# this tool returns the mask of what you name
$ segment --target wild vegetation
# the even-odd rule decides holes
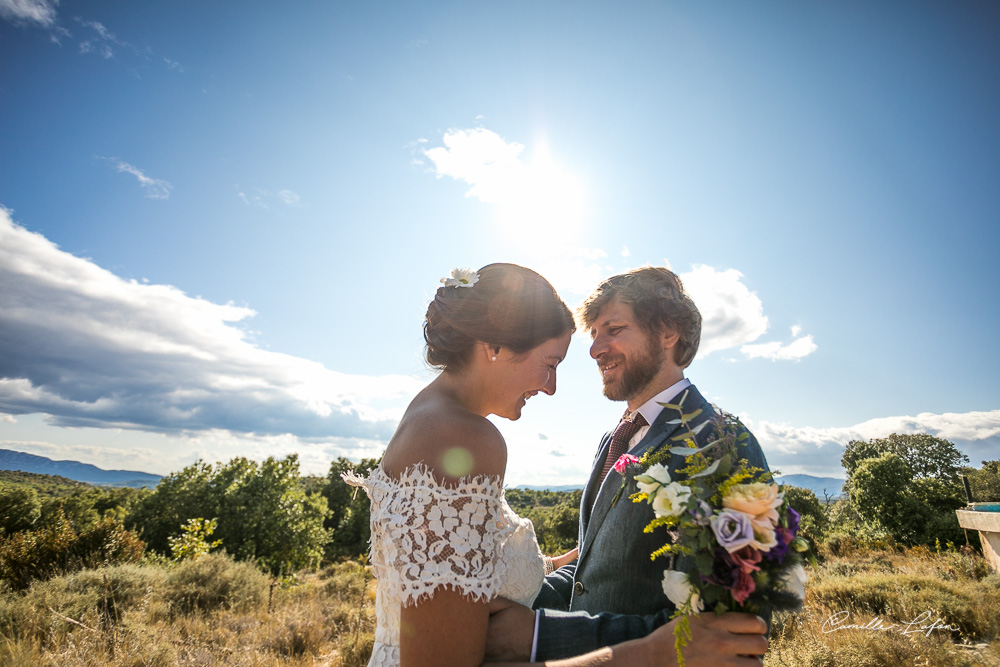
[[[155,490],[107,489],[40,475],[0,473],[0,665],[365,665],[373,640],[375,582],[364,560],[369,532],[368,499],[341,482],[341,472],[367,473],[378,461],[333,461],[327,477],[301,477],[295,456],[256,463],[242,458],[213,466],[199,462],[165,478]],[[821,562],[812,569],[803,612],[774,617],[768,665],[1000,665],[1000,575],[990,572],[973,534],[967,544],[950,508],[964,504],[959,474],[967,475],[977,500],[1000,500],[1000,460],[972,469],[951,443],[927,437],[895,436],[850,444],[845,450],[848,495],[838,500],[819,499],[809,490],[789,486],[785,499],[802,514],[801,533],[817,547]],[[507,489],[507,499],[515,510],[533,520],[543,552],[557,554],[576,544],[580,493]]]

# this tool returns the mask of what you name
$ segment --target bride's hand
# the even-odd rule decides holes
[[[578,548],[575,548],[570,551],[560,555],[552,557],[553,567],[554,569],[558,569],[575,561],[578,556]]]

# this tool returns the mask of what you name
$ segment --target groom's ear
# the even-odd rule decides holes
[[[672,350],[677,344],[679,340],[679,334],[675,329],[665,326],[664,326],[659,333],[659,338],[664,350]]]

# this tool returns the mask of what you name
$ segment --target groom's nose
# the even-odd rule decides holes
[[[590,350],[590,356],[595,359],[597,359],[607,351],[608,347],[604,338],[602,335],[599,334],[594,337]]]

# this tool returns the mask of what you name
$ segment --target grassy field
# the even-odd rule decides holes
[[[923,547],[907,549],[859,550],[845,549],[839,554],[827,553],[819,568],[809,568],[806,603],[802,613],[778,616],[773,623],[770,651],[764,662],[769,667],[880,667],[1000,665],[1000,574],[991,574],[983,557],[970,552],[952,551],[934,552]]]
[[[325,665],[351,667],[366,665],[373,641],[375,583],[364,567],[350,562],[298,577],[295,582],[273,587],[267,577],[249,565],[235,563],[223,556],[214,554],[172,568],[161,565],[124,565],[84,571],[36,583],[25,594],[7,593],[0,598],[0,665],[29,666],[230,666]]]
[[[0,594],[0,665],[118,666],[221,665],[229,666],[324,665],[353,667],[365,664],[373,641],[375,584],[366,568],[356,563],[342,563],[272,588],[271,581],[255,569],[215,554],[179,566],[127,565],[88,570],[36,583],[26,592]],[[1000,575],[990,574],[982,557],[955,551],[935,552],[923,549],[841,550],[827,555],[818,569],[811,569],[805,611],[775,619],[767,666],[919,666],[1000,665]]]

